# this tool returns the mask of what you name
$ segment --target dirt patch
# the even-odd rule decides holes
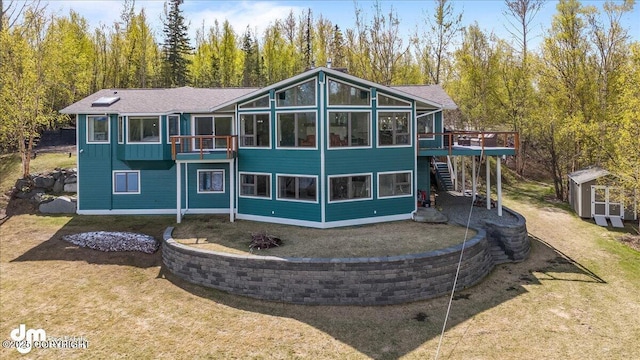
[[[626,234],[619,238],[619,241],[638,251],[640,251],[640,235],[636,235]]]

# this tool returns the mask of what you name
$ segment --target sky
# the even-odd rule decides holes
[[[240,36],[248,26],[261,35],[266,27],[277,19],[284,19],[292,10],[296,18],[310,7],[315,19],[321,15],[344,30],[355,26],[354,2],[350,0],[266,1],[185,0],[182,6],[184,16],[190,24],[189,29],[191,41],[195,39],[196,29],[203,27],[207,30],[217,19],[221,24],[226,18]],[[462,26],[467,26],[476,22],[485,32],[493,32],[501,38],[507,39],[511,36],[508,32],[509,25],[503,13],[505,6],[503,0],[453,0],[453,4],[455,13],[463,12]],[[100,24],[110,25],[119,18],[123,2],[118,0],[92,1],[70,0],[49,0],[48,10],[59,15],[66,15],[71,8],[87,19],[92,26],[96,27]],[[393,7],[400,21],[400,28],[405,38],[414,33],[419,24],[424,24],[426,17],[431,15],[435,6],[433,0],[394,1],[380,0],[384,14]],[[531,44],[536,48],[551,25],[552,18],[556,11],[557,1],[547,1],[536,17],[532,26]],[[162,31],[161,18],[164,4],[164,0],[136,0],[135,7],[136,13],[143,7],[158,38]],[[636,4],[634,11],[623,18],[623,26],[628,29],[633,40],[640,41],[640,4]],[[370,19],[374,4],[373,0],[360,0],[357,5],[364,10],[366,18]],[[604,1],[598,0],[582,0],[582,5],[592,5],[601,9]]]

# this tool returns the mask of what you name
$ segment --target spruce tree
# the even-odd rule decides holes
[[[190,62],[189,55],[193,49],[190,45],[187,32],[188,28],[185,22],[180,6],[184,0],[169,0],[165,4],[165,18],[163,21],[165,39],[163,44],[164,66],[164,76],[165,86],[172,87],[184,86],[188,83],[189,77],[188,67]]]

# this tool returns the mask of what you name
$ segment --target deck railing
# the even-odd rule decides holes
[[[224,135],[220,136],[212,135],[192,135],[190,136],[183,135],[179,136],[171,136],[172,159],[175,160],[178,153],[199,153],[201,159],[203,159],[204,154],[215,152],[225,151],[228,159],[232,158],[237,150],[237,135]]]
[[[429,149],[448,149],[451,154],[453,146],[480,146],[482,149],[499,147],[506,148],[513,148],[518,152],[519,142],[519,132],[483,131],[446,131],[448,132],[428,133],[421,133],[417,135],[418,143],[422,140],[437,141],[438,145],[426,147]]]

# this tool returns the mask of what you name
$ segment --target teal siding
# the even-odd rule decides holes
[[[418,157],[417,166],[417,189],[427,191],[427,195],[429,193],[431,184],[430,183],[430,163],[431,157],[424,157],[420,156],[422,157]]]
[[[230,181],[229,167],[228,164],[209,163],[201,164],[191,163],[193,164],[188,164],[187,177],[188,187],[187,191],[188,195],[188,205],[189,209],[228,209],[230,205],[229,201]],[[220,169],[224,170],[225,181],[223,193],[198,193],[198,181],[197,174],[198,170],[215,170]]]
[[[80,180],[79,185],[79,210],[112,210],[135,209],[175,209],[176,168],[172,161],[137,161],[126,162],[118,159],[117,128],[117,115],[111,115],[110,134],[110,144],[86,144],[86,115],[78,115],[77,130],[80,135],[78,141],[79,156],[78,163]],[[140,170],[140,194],[113,194],[113,170]]]

